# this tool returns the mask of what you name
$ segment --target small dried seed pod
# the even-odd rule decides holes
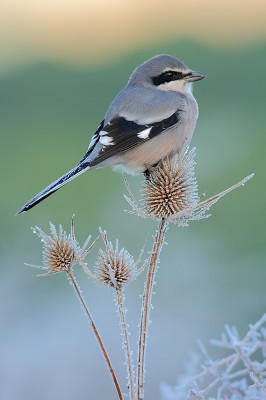
[[[74,228],[74,220],[72,217],[71,229],[71,233],[67,235],[60,224],[58,234],[54,225],[50,222],[51,235],[47,235],[38,227],[33,228],[33,232],[38,235],[43,243],[43,250],[42,254],[43,258],[43,266],[31,265],[30,266],[42,269],[46,271],[45,275],[56,273],[63,271],[67,272],[76,264],[83,260],[91,249],[95,242],[87,249],[88,244],[90,240],[89,236],[82,247],[80,246],[75,237]]]
[[[99,252],[98,258],[95,265],[95,277],[98,283],[103,284],[110,287],[116,288],[120,288],[134,280],[143,269],[145,265],[140,269],[138,269],[138,265],[140,261],[140,257],[136,263],[133,258],[128,251],[123,248],[119,250],[117,239],[115,246],[110,242],[108,241],[106,232],[100,229],[100,233],[104,242],[105,246],[105,250],[100,249]]]

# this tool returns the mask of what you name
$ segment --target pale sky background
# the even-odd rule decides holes
[[[114,58],[123,53],[158,42],[162,43],[184,38],[192,39],[210,45],[221,46],[243,46],[266,40],[266,0],[240,1],[225,0],[221,1],[209,0],[194,0],[184,1],[170,0],[164,1],[150,0],[8,0],[0,0],[0,70],[5,70],[18,65],[36,61],[65,62],[71,64],[82,64],[87,65],[101,63],[104,58]]]

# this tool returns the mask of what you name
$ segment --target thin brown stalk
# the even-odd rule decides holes
[[[95,335],[100,347],[112,378],[118,395],[119,400],[123,400],[123,398],[120,387],[118,383],[117,379],[112,366],[107,352],[101,338],[99,333],[93,320],[90,313],[85,301],[84,297],[82,295],[75,278],[71,270],[68,270],[67,273],[70,280],[76,293],[82,307],[87,317]]]
[[[147,337],[148,326],[154,282],[155,278],[155,274],[158,263],[160,252],[164,243],[164,238],[166,230],[168,226],[168,222],[164,219],[162,219],[159,224],[159,226],[155,237],[151,255],[148,266],[148,270],[147,275],[142,302],[142,307],[140,325],[140,329],[138,347],[138,361],[137,384],[137,400],[144,400],[144,384],[145,362],[145,356]]]
[[[123,306],[123,295],[121,287],[117,287],[119,288],[116,288],[116,300],[118,308],[119,313],[122,332],[123,338],[123,345],[125,353],[126,362],[128,378],[129,390],[130,396],[130,400],[134,400],[135,395],[134,386],[134,377],[132,359],[129,341],[128,331],[126,322],[124,309]]]

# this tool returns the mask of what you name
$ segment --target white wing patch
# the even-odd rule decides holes
[[[100,137],[99,142],[104,146],[114,145],[113,139],[112,137],[104,136],[103,137],[100,133]],[[104,132],[103,130],[102,132]],[[105,133],[106,135],[106,132]]]
[[[142,139],[146,139],[150,136],[149,135],[152,128],[151,126],[150,128],[148,128],[138,133],[137,136]]]

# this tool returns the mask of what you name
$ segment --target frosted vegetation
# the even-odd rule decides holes
[[[178,378],[177,386],[173,388],[164,384],[161,388],[163,400],[169,400],[194,399],[199,400],[206,399],[210,400],[214,399],[221,400],[261,400],[266,398],[266,387],[265,383],[266,373],[266,314],[264,314],[261,319],[254,324],[249,326],[249,330],[241,340],[236,328],[226,327],[219,340],[212,340],[211,344],[221,349],[223,357],[214,359],[209,351],[200,343],[201,354],[193,354],[184,374]]]
[[[47,234],[37,226],[33,230],[41,238],[43,245],[43,265],[30,265],[44,271],[40,276],[52,275],[60,272],[64,272],[75,291],[96,338],[109,370],[119,399],[142,400],[144,396],[146,350],[155,275],[159,262],[159,258],[165,242],[165,236],[171,222],[179,227],[188,226],[190,221],[197,221],[210,216],[209,210],[216,202],[231,191],[245,184],[253,175],[249,176],[226,190],[205,200],[203,195],[199,195],[194,169],[195,161],[195,149],[185,149],[178,157],[166,158],[146,173],[138,196],[135,196],[126,180],[127,195],[125,197],[131,208],[129,212],[141,217],[155,219],[157,223],[157,228],[150,251],[146,250],[144,245],[137,260],[132,257],[128,250],[119,247],[118,239],[114,244],[108,240],[106,231],[100,228],[100,247],[94,268],[89,259],[89,253],[94,250],[98,237],[90,244],[90,236],[81,247],[76,238],[74,227],[74,218],[72,218],[70,234],[65,233],[61,225],[58,230],[50,223],[51,234]],[[226,334],[222,335],[221,340],[212,343],[227,351],[229,355],[224,355],[219,359],[212,359],[205,348],[200,346],[205,360],[199,366],[199,359],[195,356],[189,364],[185,375],[178,379],[178,385],[174,388],[162,385],[162,395],[164,400],[198,399],[196,400],[211,399],[223,400],[260,399],[266,395],[266,388],[264,384],[265,372],[266,331],[265,326],[266,316],[252,326],[244,338],[240,340],[235,329],[226,328]],[[86,275],[100,285],[105,285],[114,291],[122,335],[122,340],[125,356],[125,371],[128,381],[127,388],[120,385],[105,347],[74,274],[73,269],[75,265],[82,268]],[[138,343],[135,358],[132,349],[126,316],[124,288],[139,276],[145,269],[146,271],[140,316]]]

